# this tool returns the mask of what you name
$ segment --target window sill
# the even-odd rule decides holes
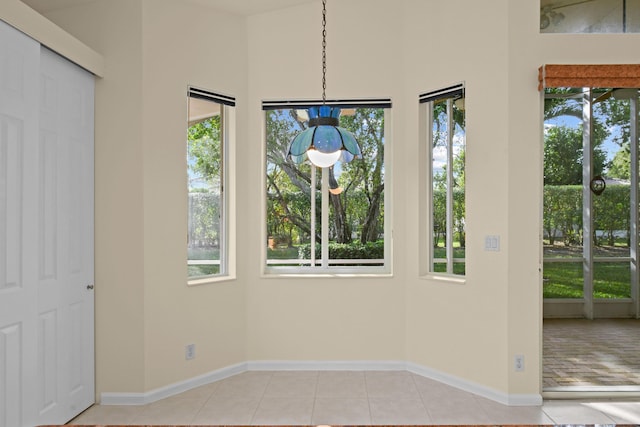
[[[361,273],[347,272],[314,272],[312,273],[298,272],[266,271],[262,273],[261,278],[268,279],[299,279],[303,278],[318,279],[333,279],[337,278],[344,279],[353,279],[364,278],[368,279],[373,278],[387,279],[395,277],[389,272],[365,272]]]
[[[456,276],[441,274],[432,273],[420,277],[420,279],[434,281],[434,282],[454,284],[455,285],[462,285],[466,284],[466,277],[462,276]]]
[[[237,280],[235,276],[227,275],[224,276],[203,277],[201,278],[188,280],[187,285],[188,287],[197,286],[211,284],[228,282]]]

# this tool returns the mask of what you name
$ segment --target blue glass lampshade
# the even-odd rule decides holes
[[[317,167],[330,167],[338,161],[346,163],[356,158],[362,158],[361,150],[354,136],[344,128],[339,127],[340,108],[323,105],[318,107],[312,107],[308,109],[309,121],[309,128],[295,136],[289,145],[288,156],[294,163],[301,164],[307,159]]]

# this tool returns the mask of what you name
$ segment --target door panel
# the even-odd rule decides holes
[[[92,404],[94,399],[93,291],[87,287],[93,280],[93,77],[16,30],[0,21],[0,427],[17,427],[44,424],[63,424]]]
[[[30,196],[36,193],[36,183],[33,174],[37,136],[37,75],[39,67],[39,44],[0,21],[0,427],[17,427],[32,424],[35,419],[35,371],[37,356],[37,305],[36,270],[28,265],[37,257],[35,233],[33,222],[35,211],[34,199]]]
[[[38,305],[40,315],[52,319],[49,323],[39,322],[42,344],[52,344],[56,348],[48,348],[52,361],[48,360],[39,366],[39,390],[55,390],[56,401],[52,401],[41,394],[38,423],[53,422],[64,423],[94,402],[93,347],[93,292],[86,287],[93,282],[93,77],[47,49],[42,48],[40,80],[41,84],[39,117],[41,165],[39,180],[40,188],[37,208],[42,257],[39,262]]]

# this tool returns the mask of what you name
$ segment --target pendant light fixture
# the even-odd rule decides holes
[[[297,164],[303,163],[307,158],[315,166],[323,168],[332,166],[338,161],[349,162],[355,158],[362,158],[362,154],[355,137],[346,129],[339,127],[339,117],[342,110],[337,107],[326,105],[326,0],[322,0],[322,105],[307,108],[309,127],[294,137],[289,146],[287,157]]]

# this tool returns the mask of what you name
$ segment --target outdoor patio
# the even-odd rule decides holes
[[[640,392],[640,320],[632,319],[600,319],[596,320],[574,319],[545,319],[543,330],[543,390],[550,391],[568,387],[577,388],[636,386]]]

